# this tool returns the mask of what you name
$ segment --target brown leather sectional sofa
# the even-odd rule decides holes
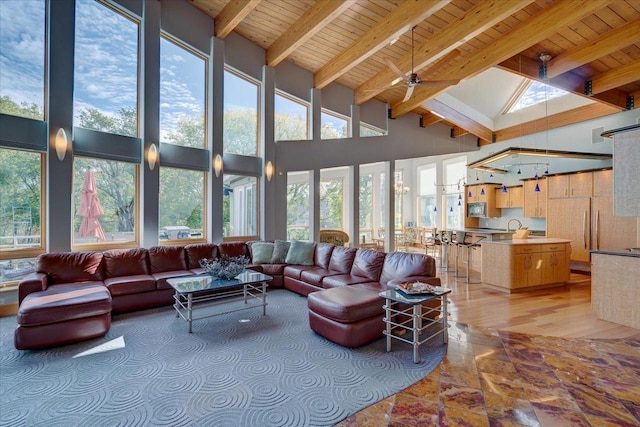
[[[227,242],[219,244],[195,244],[184,246],[165,246],[96,252],[50,253],[40,255],[36,272],[19,282],[19,309],[13,343],[17,349],[35,349],[61,345],[101,336],[109,330],[112,314],[173,304],[173,289],[165,282],[169,278],[203,273],[198,261],[203,258],[244,255],[251,258],[251,242]],[[272,276],[271,288],[285,288],[309,297],[310,323],[313,330],[333,341],[348,346],[358,346],[381,336],[382,326],[372,333],[370,326],[382,321],[382,300],[376,295],[386,287],[388,280],[400,278],[416,279],[439,285],[439,279],[435,277],[435,260],[427,255],[403,253],[384,253],[371,250],[341,247],[319,242],[315,247],[314,265],[260,264],[247,267]]]

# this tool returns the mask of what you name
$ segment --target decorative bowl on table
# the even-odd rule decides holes
[[[412,282],[403,282],[398,284],[396,288],[408,294],[416,295],[434,293],[437,289],[435,286],[417,281]]]
[[[249,260],[246,256],[232,257],[224,256],[217,259],[208,259],[206,258],[199,260],[199,264],[207,274],[223,279],[228,280],[233,279],[244,271]]]

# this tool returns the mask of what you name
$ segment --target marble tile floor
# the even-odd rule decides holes
[[[553,337],[474,326],[454,321],[450,321],[448,350],[441,364],[425,378],[397,394],[376,403],[339,423],[337,427],[358,426],[376,427],[435,426],[556,426],[561,427],[640,426],[640,337],[610,339]],[[455,278],[439,271],[445,286],[456,288]],[[572,282],[580,283],[582,276],[572,276]]]
[[[448,351],[441,364],[428,376],[399,393],[368,407],[338,424],[339,427],[356,426],[474,426],[640,426],[640,339],[574,339],[539,336],[474,327],[459,323],[451,323],[449,333]]]

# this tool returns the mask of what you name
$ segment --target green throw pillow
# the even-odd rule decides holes
[[[253,264],[262,264],[271,263],[272,257],[274,250],[274,243],[266,242],[256,242],[251,245],[252,255],[252,260]]]
[[[314,255],[316,243],[312,242],[305,241],[293,240],[290,248],[286,258],[286,264],[307,265],[314,265]]]
[[[275,240],[274,244],[273,255],[272,253],[271,263],[276,264],[284,264],[290,247],[290,242],[286,241],[279,240]]]

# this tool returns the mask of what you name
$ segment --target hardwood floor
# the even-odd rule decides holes
[[[453,273],[438,271],[444,286],[451,288],[453,291],[450,297],[451,303],[449,307],[451,319],[470,325],[529,334],[571,338],[640,338],[640,330],[598,319],[591,308],[591,285],[590,276],[581,274],[572,274],[570,281],[566,286],[521,293],[509,294],[484,288],[481,284],[469,284],[456,280]],[[471,279],[479,279],[478,275],[472,274]]]

